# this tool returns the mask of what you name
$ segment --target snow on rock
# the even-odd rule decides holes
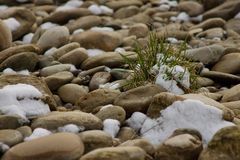
[[[85,130],[85,127],[83,126],[78,126],[74,124],[68,124],[62,127],[58,127],[58,131],[61,132],[67,132],[74,133],[78,133]]]
[[[1,142],[0,143],[0,147],[1,153],[5,152],[11,148],[7,145]]]
[[[44,56],[52,56],[57,49],[58,48],[53,47],[51,48],[46,51],[45,50]]]
[[[236,19],[240,19],[240,12],[236,14],[234,18]]]
[[[10,115],[12,114],[16,114],[22,117],[23,118],[33,117],[37,116],[44,115],[50,112],[49,106],[43,102],[39,99],[43,96],[41,92],[38,89],[31,85],[25,84],[17,84],[15,85],[7,85],[0,89],[0,111]]]
[[[87,50],[88,57],[92,57],[95,56],[106,53],[102,50],[100,49],[87,49]]]
[[[100,83],[99,88],[108,89],[116,90],[120,88],[121,84],[120,86],[120,83],[116,82],[112,82],[110,83],[101,84]]]
[[[159,72],[156,79],[155,84],[157,84],[163,87],[170,92],[177,94],[184,94],[184,92],[179,86],[178,88],[177,82],[181,84],[183,86],[187,88],[191,87],[190,86],[190,74],[187,69],[185,69],[182,67],[178,65],[177,65],[172,68],[169,67],[165,65],[161,65],[159,69]],[[172,77],[172,78],[169,77],[167,73],[169,70]]]
[[[103,131],[109,134],[114,138],[115,138],[120,129],[120,122],[118,120],[112,119],[107,119],[103,121]]]
[[[110,8],[106,6],[102,5],[100,5],[99,8],[100,8],[102,13],[106,15],[110,15],[113,14],[113,9]]]
[[[49,29],[60,25],[50,22],[46,22],[42,24],[39,26],[43,29]]]
[[[17,72],[10,68],[7,68],[3,70],[3,74],[14,75],[15,74],[26,75],[30,75],[29,71],[27,69],[25,70],[17,71]]]
[[[233,126],[234,124],[230,122],[226,121],[222,119],[223,114],[222,110],[212,106],[204,104],[200,101],[188,99],[184,101],[177,101],[175,102],[164,110],[161,111],[161,116],[156,119],[146,118],[143,124],[142,123],[143,119],[141,118],[135,119],[135,123],[128,123],[129,126],[133,128],[136,127],[136,124],[142,124],[140,133],[142,137],[148,139],[152,143],[156,145],[160,144],[170,136],[176,129],[183,128],[187,128],[194,129],[200,132],[202,136],[204,145],[206,145],[212,138],[215,133],[220,129],[229,126]]]
[[[19,21],[16,21],[18,20],[12,17],[11,18],[5,19],[3,21],[8,27],[11,31],[16,31],[20,26],[21,25]]]
[[[22,40],[24,44],[30,44],[34,35],[33,33],[30,33],[26,34],[23,38],[23,40]]]
[[[115,30],[113,28],[109,27],[93,27],[89,30],[100,32],[112,32]]]
[[[78,28],[80,29],[74,30],[74,32],[72,33],[73,35],[78,34],[84,32],[84,29]]]
[[[33,133],[28,137],[24,138],[24,141],[31,141],[31,140],[46,136],[53,134],[52,133],[52,132],[46,129],[42,128],[38,128],[34,129]]]
[[[125,53],[127,51],[123,48],[119,47],[115,49],[114,52],[116,52],[120,54]]]
[[[113,10],[110,8],[109,8],[106,6],[101,5],[101,6],[94,4],[92,4],[92,5],[88,7],[88,11],[89,9],[93,14],[98,15],[102,14],[109,15],[113,14]]]
[[[166,4],[163,4],[161,5],[157,8],[159,11],[169,11],[170,10],[170,6]]]
[[[8,8],[8,6],[6,5],[0,5],[0,11],[2,11]]]
[[[137,132],[140,130],[143,124],[147,118],[148,117],[144,114],[140,112],[134,112],[130,118],[126,121],[129,126],[131,127]]]
[[[185,12],[183,12],[179,13],[179,15],[177,16],[177,20],[181,22],[188,22],[190,19],[189,15]]]
[[[89,5],[88,10],[90,10],[93,14],[98,15],[102,14],[102,10],[101,9],[98,5],[94,4],[90,6]]]
[[[62,11],[75,9],[79,7],[83,4],[83,1],[79,0],[71,0],[69,1],[63,5],[57,8],[56,11]]]

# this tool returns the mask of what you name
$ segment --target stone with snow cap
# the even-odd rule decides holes
[[[160,117],[153,119],[147,117],[141,128],[140,132],[142,137],[150,140],[154,144],[160,144],[170,136],[174,130],[181,128],[187,128],[194,129],[200,132],[202,136],[205,146],[211,139],[214,134],[220,129],[229,126],[234,126],[234,124],[230,122],[226,121],[222,119],[223,114],[222,110],[212,106],[204,104],[203,102],[196,100],[188,99],[183,101],[177,101],[172,104],[165,109],[160,112]]]
[[[38,89],[31,85],[23,84],[17,84],[15,85],[9,85],[5,86],[1,89],[0,90],[0,97],[1,105],[0,109],[4,114],[11,115],[16,115],[20,116],[25,119],[46,114],[50,112],[49,106],[42,101],[41,99],[43,95],[42,94]],[[12,107],[15,109],[11,110],[11,108]]]

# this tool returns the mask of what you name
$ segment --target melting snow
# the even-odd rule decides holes
[[[140,116],[136,116],[134,112],[131,118],[127,120],[129,126],[136,129],[141,128],[140,132],[141,136],[149,140],[154,144],[160,144],[170,136],[176,129],[183,128],[187,128],[194,129],[200,132],[202,136],[205,146],[212,138],[215,133],[220,129],[229,126],[233,126],[234,124],[230,122],[226,121],[222,119],[223,114],[222,110],[212,106],[204,104],[200,101],[194,100],[190,100],[178,101],[175,102],[164,110],[161,111],[161,115],[158,119],[145,118],[144,115],[137,113]]]
[[[8,27],[11,31],[15,31],[19,28],[21,24],[20,25],[19,21],[18,21],[14,18],[12,17],[4,20],[3,21]]]
[[[31,141],[31,140],[46,136],[53,134],[52,133],[52,132],[46,129],[42,128],[38,128],[34,129],[33,133],[28,137],[24,138],[24,141]]]
[[[83,4],[83,1],[79,0],[71,0],[69,1],[63,5],[57,8],[56,11],[62,11],[75,9],[79,7]]]
[[[30,33],[26,34],[23,38],[23,40],[22,40],[24,44],[30,44],[34,35],[33,33]]]
[[[104,131],[112,136],[113,138],[116,137],[116,136],[120,129],[120,122],[118,120],[112,119],[107,119],[103,121],[103,131]]]
[[[74,124],[68,124],[62,127],[58,127],[58,131],[61,132],[67,132],[74,133],[78,133],[85,130],[85,127],[83,126],[78,126]]]
[[[0,89],[0,111],[9,115],[14,115],[16,114],[20,116],[25,119],[28,117],[43,115],[44,115],[50,112],[49,106],[41,101],[40,98],[42,97],[42,93],[37,89],[34,86],[26,84],[17,84],[15,85],[8,85]]]
[[[88,57],[92,57],[95,56],[106,53],[102,50],[100,49],[87,49],[87,50]]]

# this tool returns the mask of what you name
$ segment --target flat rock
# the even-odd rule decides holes
[[[48,86],[50,90],[56,90],[63,85],[66,84],[72,80],[74,76],[73,75],[71,72],[65,71],[61,71],[63,72],[59,72],[49,76],[44,79]]]
[[[97,149],[84,155],[84,156],[79,159],[82,160],[119,160],[124,160],[122,159],[129,160],[145,160],[146,156],[146,155],[145,151],[138,147],[107,147],[105,148]]]
[[[0,130],[0,141],[5,144],[6,144],[11,147],[12,146],[13,146],[23,141],[23,137],[21,133],[19,131],[11,129],[6,129],[4,130]]]
[[[83,96],[79,97],[75,104],[79,110],[86,112],[94,112],[94,111],[97,107],[109,104],[112,104],[114,100],[120,93],[120,91],[108,89],[97,89]]]
[[[43,128],[51,130],[55,130],[59,127],[63,127],[65,125],[70,124],[74,124],[78,126],[83,127],[87,130],[100,129],[102,128],[102,121],[98,118],[95,116],[91,114],[78,111],[73,111],[69,112],[53,112],[45,116],[41,117],[38,118],[34,120],[31,126],[31,128],[35,129],[36,128]]]
[[[101,107],[101,109],[94,115],[96,116],[102,120],[103,122],[106,119],[115,119],[119,121],[121,123],[123,123],[124,122],[126,117],[126,113],[124,109],[122,107],[113,105],[108,105]]]
[[[75,104],[75,103],[78,99],[78,98],[87,94],[88,93],[88,89],[87,87],[76,84],[68,84],[61,86],[58,90],[58,92],[57,90],[59,97],[60,95],[61,100],[67,103],[70,103]]]
[[[10,47],[12,42],[12,35],[11,31],[5,24],[1,19],[0,21],[0,51],[4,50],[5,49]]]
[[[138,112],[136,111],[142,112],[146,112],[154,96],[159,93],[166,91],[165,89],[157,85],[145,85],[147,86],[142,86],[132,89],[129,90],[120,94],[115,100],[114,103],[114,105],[122,106],[128,115],[130,115],[134,112]]]
[[[230,53],[226,55],[225,55],[213,66],[211,70],[213,71],[217,71],[220,72],[233,74],[240,73],[240,53]]]
[[[11,56],[5,60],[0,64],[0,70],[3,70],[7,68],[11,68],[16,71],[24,70],[26,69],[30,71],[34,71],[35,67],[36,67],[37,63],[39,60],[37,54],[32,52],[21,52],[23,53],[16,54],[12,56]]]
[[[155,155],[157,159],[171,159],[186,160],[190,160],[197,159],[199,155],[203,148],[201,140],[189,134],[183,134],[175,136],[174,136],[170,138],[165,141],[161,145],[157,147],[156,151],[156,155]]]
[[[85,131],[78,134],[82,141],[83,141],[85,148],[85,153],[87,153],[94,150],[99,148],[110,147],[113,145],[113,140],[111,136],[103,131],[99,130],[93,130],[89,131]]]
[[[72,64],[77,67],[78,65],[79,67],[82,63],[82,62],[88,58],[88,56],[85,49],[81,48],[76,48],[78,49],[75,49],[65,54],[58,59],[58,61],[64,64]]]
[[[67,28],[63,26],[58,26],[49,29],[42,34],[37,42],[37,45],[42,49],[40,50],[44,51],[52,47],[59,47],[65,44],[69,41],[69,32],[68,28]]]
[[[210,46],[201,47],[199,48],[186,50],[186,54],[184,56],[195,61],[199,61],[203,63],[204,64],[212,64],[218,62],[218,61],[224,54],[224,47],[223,47],[219,45],[212,45]]]
[[[116,48],[121,45],[122,41],[122,38],[120,34],[116,32],[109,32],[91,31],[86,31],[81,33],[73,35],[71,41],[80,43],[81,46],[85,48],[90,49],[94,48],[101,49],[105,51],[112,51]]]
[[[74,21],[72,21],[66,24],[66,26],[69,30],[71,33],[80,28],[86,30],[92,28],[90,27],[98,26],[102,24],[102,19],[98,16],[92,15],[87,16],[81,17],[79,18]]]
[[[34,160],[32,159],[39,160],[50,160],[54,159],[63,160],[74,160],[80,158],[84,151],[84,146],[81,140],[77,135],[70,133],[58,133],[39,138],[31,141],[25,142],[15,146],[6,152],[2,159],[5,160],[11,160],[15,159],[22,160]]]

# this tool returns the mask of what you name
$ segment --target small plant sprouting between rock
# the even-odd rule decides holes
[[[165,40],[158,40],[156,33],[151,33],[149,37],[147,45],[143,47],[138,43],[136,43],[135,51],[137,55],[137,59],[131,59],[123,55],[121,56],[124,58],[125,62],[132,71],[131,78],[128,79],[126,84],[127,88],[133,88],[149,83],[155,83],[158,73],[159,75],[159,70],[165,67],[164,72],[164,77],[165,81],[174,80],[177,82],[178,87],[182,89],[185,92],[190,92],[197,88],[196,81],[197,76],[196,72],[196,68],[194,64],[187,59],[186,59],[184,55],[187,47],[186,43],[184,42],[176,46],[165,42]],[[184,78],[185,72],[188,72],[190,76],[189,79],[191,86],[187,87],[181,84],[180,81]],[[176,66],[181,66],[185,71],[176,75]]]

